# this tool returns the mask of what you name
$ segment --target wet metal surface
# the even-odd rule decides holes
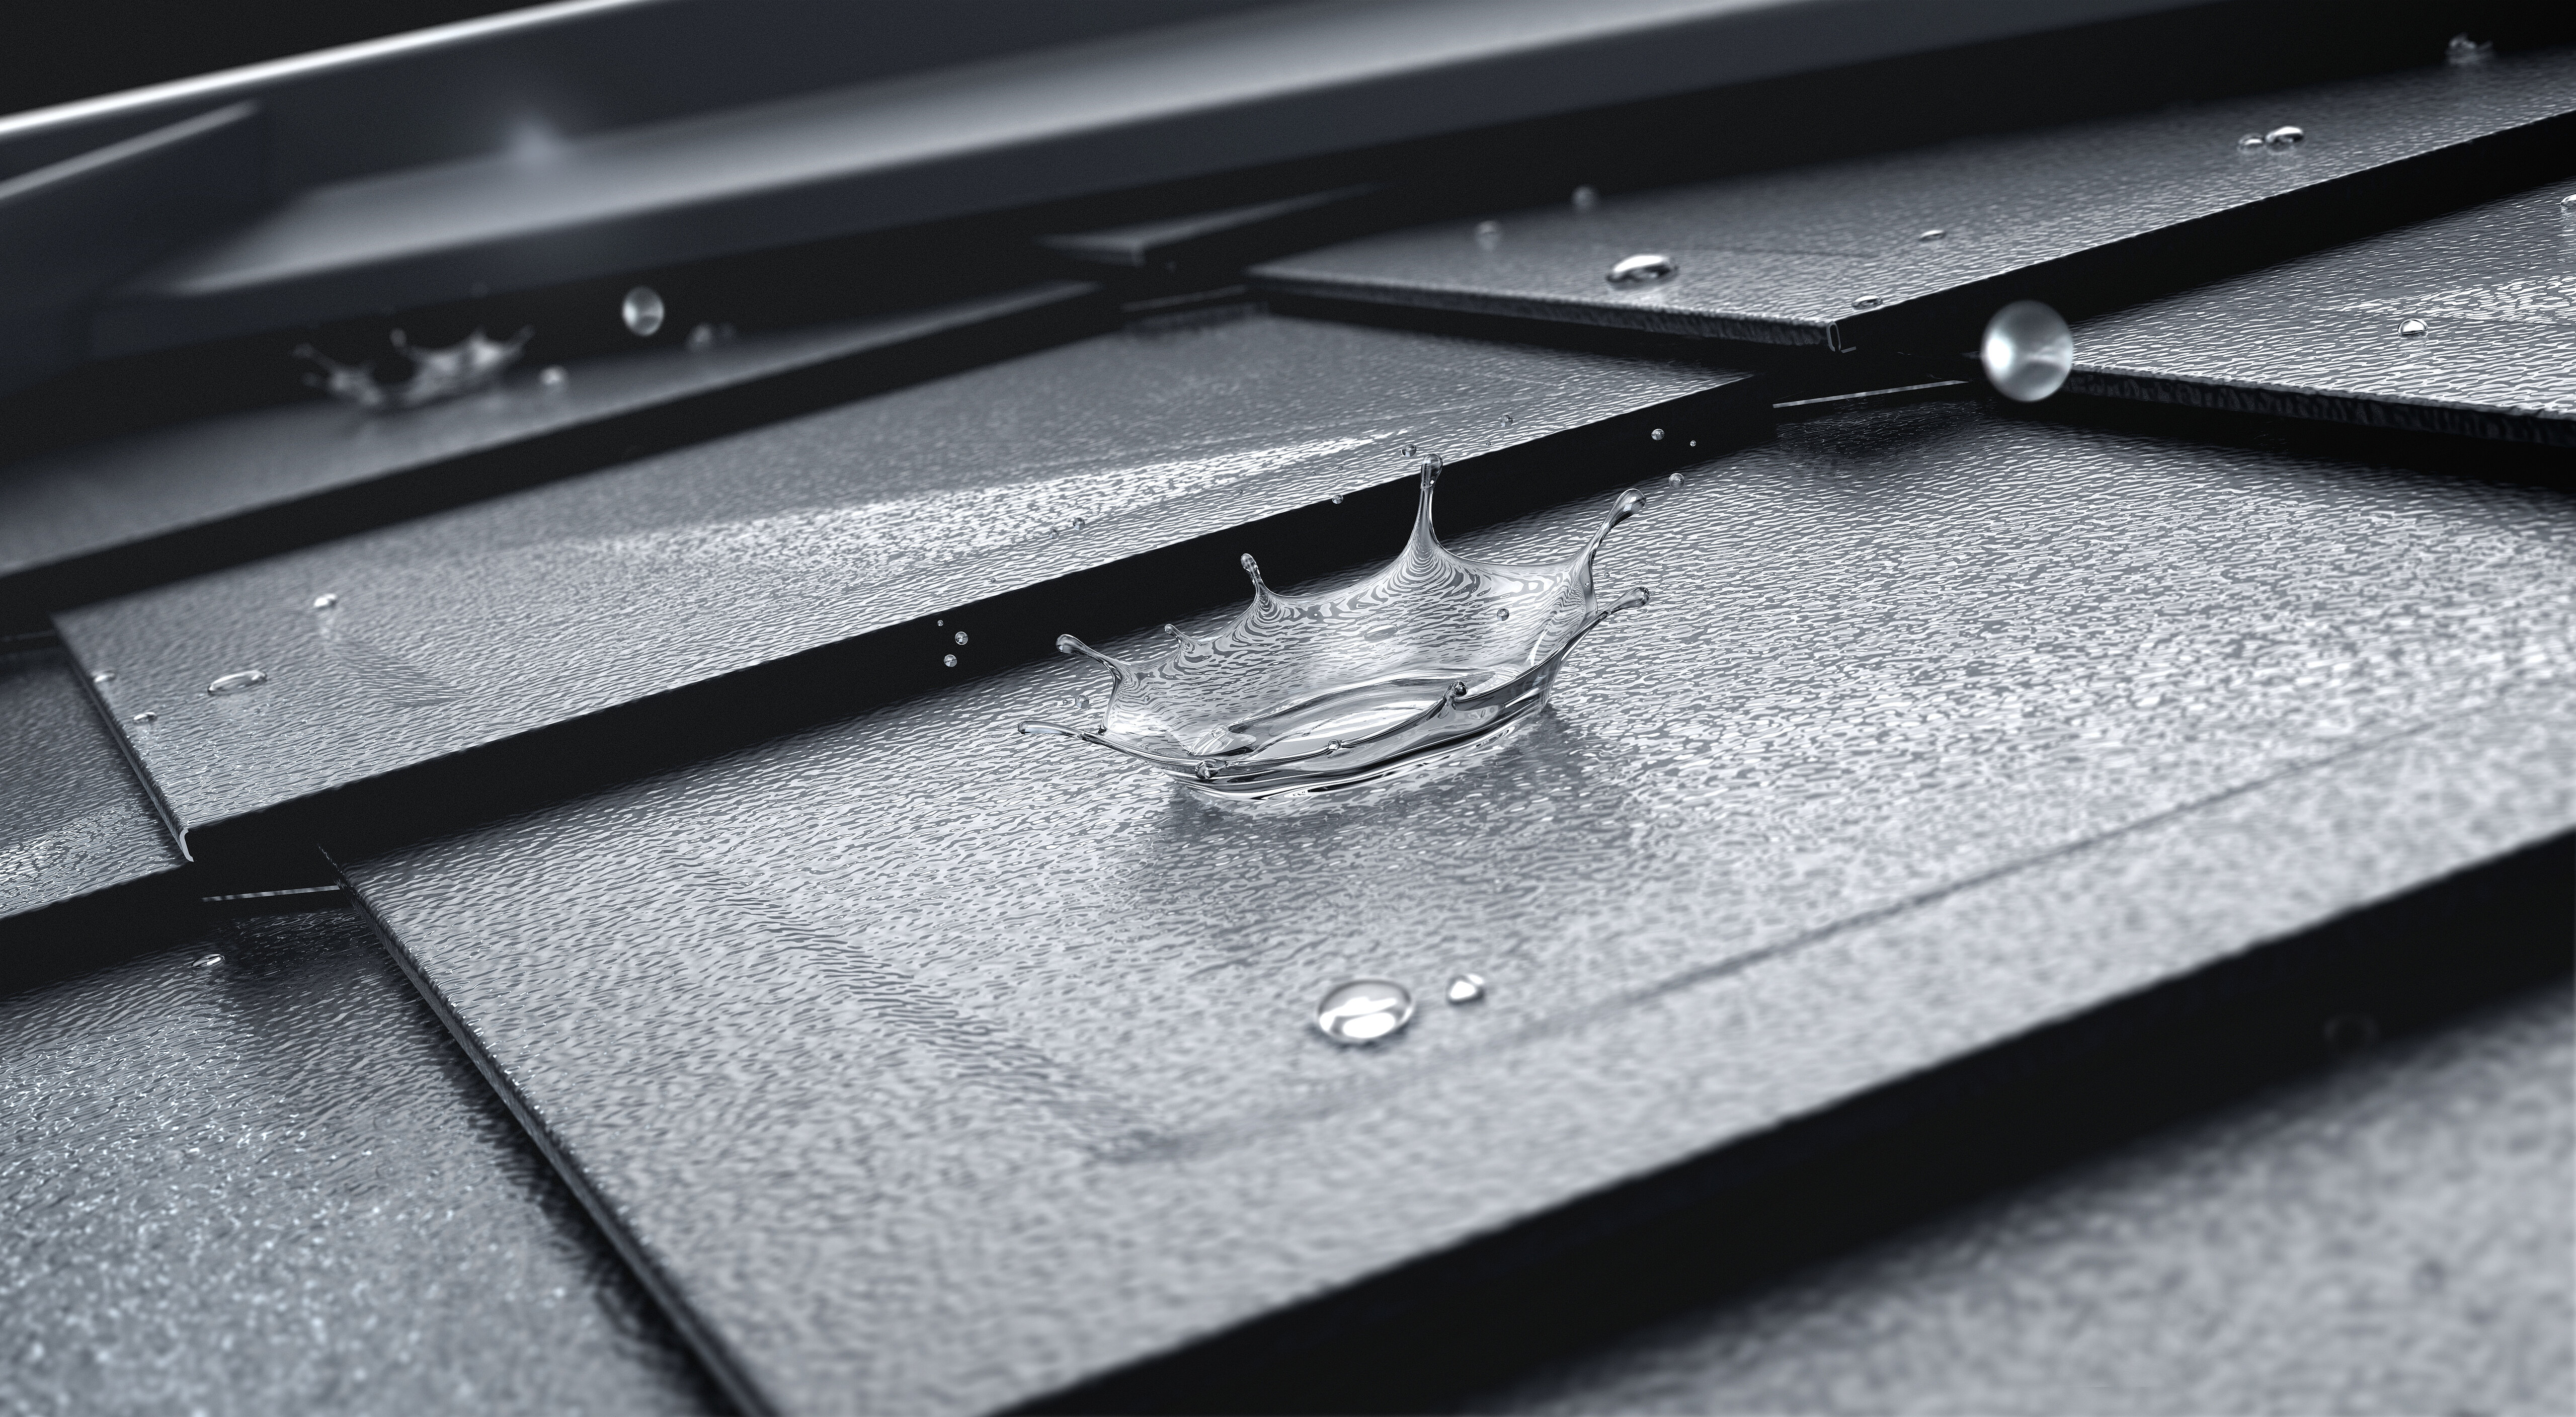
[[[2545,52],[2183,108],[1658,191],[1606,195],[1592,211],[1561,207],[1501,215],[1484,230],[1473,219],[1364,239],[1255,267],[1254,281],[1271,288],[1336,298],[1537,317],[1777,343],[1869,347],[1938,333],[1937,352],[1969,348],[1977,324],[2003,302],[2026,295],[2053,300],[2066,262],[2089,257],[2129,284],[2171,275],[2136,263],[2140,239],[2234,240],[2190,229],[2334,183],[2377,184],[2410,158],[2465,165],[2491,160],[2469,144],[2576,112],[2576,53]],[[1615,264],[1641,254],[1669,256],[1676,272],[1663,280],[1609,281]],[[2240,149],[2239,138],[2295,122],[2307,137],[2289,150]]]
[[[2576,208],[2561,205],[2576,189],[2573,176],[2509,197],[2087,322],[2076,333],[2078,364],[2069,386],[2084,391],[2245,410],[2576,445]]]
[[[2056,1414],[2550,1412],[2576,1407],[2576,1010],[2563,981],[2429,1038],[2411,1040],[1916,1231],[1743,1302],[1679,1318],[1462,1405],[1477,1413]]]
[[[343,909],[102,934],[83,946],[108,960],[37,979],[0,978],[0,1113],[9,1119],[0,1186],[0,1408],[14,1413],[705,1412],[710,1393],[593,1226],[365,928]]]
[[[1667,483],[1604,555],[1603,576],[1655,587],[1656,601],[1585,642],[1535,730],[1471,770],[1314,812],[1245,816],[1106,754],[1011,734],[1014,721],[1091,688],[1087,665],[1033,662],[820,729],[347,865],[355,886],[749,1389],[790,1412],[983,1409],[1043,1395],[1801,1116],[2576,825],[2576,505],[2555,494],[1923,405],[1817,419]],[[1465,970],[1491,985],[1474,1008],[1430,1007],[1387,1043],[1339,1048],[1312,1029],[1314,1002],[1340,981],[1376,976],[1425,994]],[[1534,558],[1581,541],[1606,494],[1459,540],[1466,554]]]
[[[1078,298],[1090,287],[1064,282],[907,314],[752,335],[702,350],[667,349],[575,361],[560,384],[545,382],[542,358],[532,359],[492,391],[444,404],[374,416],[333,401],[310,401],[228,415],[34,457],[0,469],[0,580],[290,508],[300,501],[350,492],[472,455],[796,370]]]
[[[0,652],[0,917],[19,914],[177,868],[181,863],[173,844],[106,725],[86,697],[69,656],[51,646]]]
[[[1410,447],[1460,460],[1711,393],[1759,401],[1747,376],[1699,365],[1234,312],[1146,324],[626,465],[68,612],[57,623],[83,662],[119,667],[108,694],[121,719],[149,709],[158,719],[128,726],[135,749],[185,827],[197,827],[677,688],[1407,475]],[[255,668],[267,681],[246,693],[208,696],[212,679]]]

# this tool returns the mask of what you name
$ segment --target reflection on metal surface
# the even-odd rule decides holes
[[[1335,791],[1382,779],[1503,728],[1543,706],[1566,655],[1583,635],[1610,615],[1648,600],[1642,587],[1605,600],[1593,590],[1592,562],[1610,531],[1643,504],[1636,492],[1623,494],[1585,548],[1558,563],[1526,566],[1474,562],[1442,548],[1432,524],[1432,497],[1442,463],[1424,459],[1416,517],[1404,551],[1382,571],[1346,589],[1310,596],[1281,596],[1264,583],[1250,555],[1242,558],[1255,590],[1251,606],[1217,634],[1198,639],[1167,626],[1175,647],[1149,659],[1121,660],[1062,635],[1057,647],[1108,665],[1115,679],[1101,725],[1087,731],[1034,720],[1021,723],[1023,733],[1065,735],[1108,746],[1226,797],[1253,798]]]
[[[534,331],[525,328],[507,341],[493,341],[479,328],[458,344],[436,349],[413,347],[400,329],[392,332],[391,343],[412,362],[412,373],[401,383],[385,383],[375,378],[372,362],[345,366],[308,345],[299,346],[295,354],[320,366],[326,372],[308,380],[342,401],[370,411],[413,408],[466,394],[490,386],[515,363]]]

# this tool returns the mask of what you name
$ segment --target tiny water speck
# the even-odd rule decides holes
[[[1671,256],[1654,253],[1641,253],[1626,257],[1615,263],[1606,276],[1609,283],[1621,285],[1642,285],[1665,281],[1677,274],[1677,267]]]
[[[1330,502],[1334,505],[1342,505],[1345,499],[1343,495],[1337,494],[1330,498]]]
[[[1347,982],[1329,991],[1317,1008],[1314,1026],[1337,1044],[1354,1045],[1375,1042],[1393,1034],[1409,1024],[1414,1012],[1414,1001],[1409,991],[1397,983],[1380,979],[1364,979]]]
[[[1918,242],[1929,243],[1942,241],[1947,235],[1944,229],[1935,228],[1922,231],[1918,237]]]
[[[1449,982],[1446,999],[1453,1004],[1463,1004],[1482,1001],[1486,997],[1488,989],[1487,981],[1480,975],[1473,973],[1460,973]]]
[[[2494,43],[2474,40],[2469,34],[2464,32],[2453,35],[2446,43],[2446,58],[2448,63],[2456,65],[2478,64],[2492,58],[2494,53]]]
[[[2306,136],[2302,128],[2292,125],[2283,125],[2267,132],[2264,136],[2265,147],[2275,151],[2286,151],[2302,143]]]
[[[1671,485],[1678,486],[1684,484],[1684,474],[1678,470],[1669,474],[1667,480]],[[1695,441],[1692,446],[1696,446]]]
[[[667,312],[663,298],[650,286],[637,286],[627,291],[621,302],[620,313],[623,324],[637,337],[650,337],[663,327]]]
[[[2014,401],[2037,402],[2054,394],[2064,385],[2071,370],[2075,352],[2071,331],[2061,316],[2051,307],[2038,301],[2018,300],[2004,306],[1987,322],[1980,348],[1980,361],[1992,387]]]
[[[147,710],[136,713],[131,716],[130,721],[139,724],[147,724],[157,721],[159,715],[155,712]]]
[[[1651,440],[1658,441],[1664,440],[1666,436],[1665,430],[1661,428],[1653,428],[1650,433]]]
[[[116,679],[116,672],[112,670],[101,670],[93,673],[91,677],[94,684],[106,684]]]
[[[562,365],[549,365],[540,372],[539,379],[542,386],[549,389],[560,389],[568,383],[568,371]]]
[[[969,644],[969,634],[963,630],[954,632],[953,638],[955,643],[961,646]]]
[[[2426,322],[2420,319],[2410,319],[2403,322],[2399,328],[2400,336],[2410,338],[2424,335],[2428,329]]]
[[[1499,222],[1489,220],[1478,223],[1473,230],[1474,241],[1480,248],[1489,251],[1498,248],[1503,238],[1503,231]]]
[[[943,663],[945,667],[955,668],[959,662],[958,656],[953,653],[943,655]]]
[[[692,352],[703,352],[732,338],[735,329],[729,324],[715,324],[701,323],[693,327],[685,342],[686,348]]]
[[[245,691],[268,681],[268,677],[263,670],[252,669],[225,674],[215,679],[207,686],[206,693],[210,695],[227,695]]]
[[[335,593],[324,593],[315,597],[310,603],[310,608],[317,610],[324,610],[336,607],[340,601],[340,597]]]
[[[1590,212],[1598,207],[1600,200],[1599,192],[1590,185],[1580,185],[1573,189],[1570,200],[1573,210],[1580,212]]]
[[[225,957],[219,953],[204,955],[195,962],[200,968],[211,968],[221,966],[225,961]]]
[[[2238,138],[2236,145],[2240,152],[2260,150],[2266,146],[2263,134],[2249,133]]]
[[[1854,309],[1865,310],[1875,308],[1883,303],[1883,298],[1874,296],[1865,296],[1852,299],[1851,305]]]

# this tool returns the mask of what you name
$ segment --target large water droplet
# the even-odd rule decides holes
[[[2004,305],[1987,323],[1980,348],[1980,361],[1991,384],[2008,398],[2033,403],[2051,396],[2063,386],[2071,370],[2074,354],[2072,335],[2065,321],[2054,309],[2039,301],[2021,300]]]
[[[1473,230],[1473,236],[1476,244],[1482,249],[1490,251],[1499,247],[1503,238],[1503,230],[1500,222],[1488,220],[1478,223]]]
[[[1605,278],[1612,284],[1627,285],[1651,284],[1672,278],[1677,272],[1677,266],[1671,257],[1662,254],[1642,253],[1629,256],[1615,263]]]
[[[1573,210],[1580,212],[1591,212],[1599,206],[1600,196],[1596,189],[1589,185],[1580,185],[1573,189],[1570,200]]]
[[[1470,972],[1457,974],[1450,982],[1447,989],[1447,1000],[1454,1005],[1481,1001],[1485,998],[1488,990],[1487,981],[1480,975]]]
[[[2494,43],[2474,40],[2471,36],[2464,32],[2451,36],[2446,45],[2446,58],[2448,63],[2455,65],[2464,65],[2481,63],[2493,57]]]
[[[2264,136],[2265,147],[2275,151],[2286,151],[2302,143],[2306,136],[2302,128],[2292,125],[2283,125],[2267,132]]]
[[[205,692],[210,695],[226,695],[241,692],[266,682],[268,677],[263,670],[251,669],[223,675],[210,682]]]
[[[310,603],[310,608],[316,610],[326,610],[336,607],[340,601],[340,597],[335,593],[324,593],[315,597]]]
[[[1315,1026],[1336,1044],[1357,1045],[1378,1041],[1402,1029],[1412,1018],[1415,1004],[1409,991],[1397,983],[1380,979],[1361,979],[1338,985],[1323,998],[1315,1017]]]
[[[650,337],[663,326],[667,311],[662,297],[650,286],[638,286],[629,290],[623,298],[620,309],[621,319],[630,332],[640,337]]]
[[[2426,322],[2420,319],[2408,319],[2402,323],[2399,329],[2400,336],[2410,338],[2424,335],[2428,329]]]

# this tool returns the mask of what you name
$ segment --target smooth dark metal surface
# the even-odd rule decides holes
[[[1040,237],[1039,245],[1089,265],[1172,272],[1215,270],[1395,222],[1399,198],[1382,183],[1365,183],[1307,194],[1107,228]]]
[[[568,362],[560,387],[544,383],[542,361],[531,360],[494,389],[442,404],[372,415],[334,401],[307,401],[212,418],[36,456],[0,470],[0,581],[19,580],[18,594],[64,603],[63,596],[168,579],[186,568],[230,564],[358,524],[381,524],[423,498],[436,506],[443,482],[471,492],[563,474],[597,453],[537,442],[585,430],[614,440],[640,415],[676,411],[698,400],[804,371],[957,337],[1034,338],[1023,327],[1064,317],[1096,288],[1072,281],[1052,283],[906,313],[747,336],[696,350],[665,348]],[[521,449],[524,469],[466,465]],[[668,434],[636,427],[631,436],[649,442]]]
[[[157,721],[127,726],[139,758],[188,830],[705,680],[1407,475],[1412,447],[1462,460],[1629,417],[1663,418],[1707,397],[1759,406],[1748,376],[1665,358],[1618,356],[1233,311],[1147,324],[643,461],[61,614],[66,641],[86,666],[119,671],[107,692],[120,717],[151,709]],[[208,696],[216,676],[257,668],[269,682],[241,694]],[[920,664],[952,652],[970,674],[984,652],[943,632]]]
[[[22,954],[0,968],[0,1102],[10,1137],[0,1167],[0,1406],[19,1413],[706,1412],[712,1394],[565,1189],[366,931],[344,908],[298,914],[123,925],[84,937],[77,954],[34,969]]]
[[[1415,790],[1294,816],[1227,812],[1101,751],[1012,735],[1013,721],[1099,687],[1082,663],[1033,662],[806,733],[345,865],[393,940],[746,1391],[788,1411],[977,1410],[1033,1399],[1452,1248],[2162,982],[2576,825],[2576,504],[2554,493],[1996,416],[1956,402],[1820,418],[1692,473],[1613,537],[1601,574],[1658,592],[1578,651],[1550,716],[1500,757]],[[1426,1012],[1384,1047],[1336,1049],[1308,1021],[1324,990],[1357,975],[1410,983]],[[1589,533],[1606,494],[1461,540],[1486,555],[1562,549]],[[1462,968],[1492,981],[1486,1003],[1452,1009],[1438,992]]]
[[[2077,332],[2077,365],[2068,386],[2079,391],[2257,412],[2576,446],[2576,212],[2561,201],[2576,194],[2573,177],[2475,207],[2087,322]]]
[[[62,650],[46,647],[0,651],[0,917],[21,914],[177,868],[182,863],[169,834],[80,684],[76,667]]]
[[[1139,3],[1077,42],[1013,52],[957,43],[969,17],[942,17],[936,41],[894,47],[951,51],[946,67],[878,69],[827,10],[774,36],[750,18],[710,46],[715,89],[740,91],[761,47],[804,43],[816,51],[775,66],[791,79],[750,102],[655,103],[612,92],[608,109],[681,108],[670,116],[563,135],[526,79],[466,69],[482,101],[452,123],[490,146],[411,167],[377,162],[345,177],[282,191],[275,209],[136,278],[99,310],[93,342],[101,354],[127,353],[462,296],[476,284],[509,290],[842,235],[900,228],[1758,79],[2168,9],[2176,0],[2005,0],[1937,7],[1892,0],[1813,0],[1753,5],[1737,0],[1333,0],[1249,6],[1149,28]],[[696,88],[684,49],[626,83],[682,95]],[[790,89],[836,58],[856,72],[832,89]],[[1090,26],[1055,18],[1039,32],[1071,39]],[[512,120],[538,137],[509,142]],[[430,89],[440,111],[456,100]]]
[[[2202,269],[2239,269],[2259,251],[2312,249],[2383,198],[2397,211],[2421,199],[2418,188],[2456,182],[2492,191],[2497,148],[2554,154],[2576,111],[2576,52],[2560,50],[2385,76],[1677,188],[1608,196],[1591,212],[1565,208],[1504,214],[1490,233],[1468,219],[1357,241],[1255,267],[1255,282],[1273,289],[1343,299],[1526,316],[1763,342],[1950,352],[1970,347],[1979,324],[2003,302],[2028,296],[2089,310],[2109,292],[2157,294]],[[1669,255],[1678,269],[1668,280],[1615,284],[1606,279],[1616,262],[1638,253]],[[2237,144],[2285,124],[2302,127],[2306,140],[2285,152]]]
[[[2576,1023],[2564,980],[2428,1037],[2406,1041],[1865,1251],[1742,1302],[1682,1317],[1462,1405],[1480,1413],[2134,1413],[2559,1411],[2576,1405],[2576,1046]]]

